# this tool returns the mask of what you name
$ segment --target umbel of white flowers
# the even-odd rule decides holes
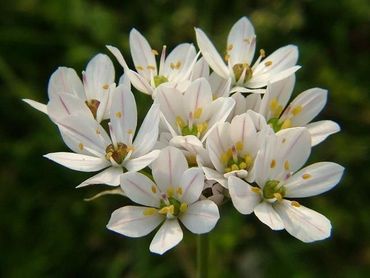
[[[307,89],[289,103],[295,84],[295,72],[300,68],[297,64],[298,48],[292,45],[283,46],[268,56],[262,48],[255,60],[256,36],[253,26],[245,16],[234,24],[227,38],[226,53],[224,60],[205,33],[200,28],[195,28],[196,41],[200,51],[198,55],[192,43],[181,43],[166,56],[166,45],[162,49],[158,65],[156,59],[159,54],[135,28],[130,33],[129,40],[134,69],[130,67],[117,47],[106,46],[123,67],[124,73],[116,84],[113,64],[107,55],[99,54],[91,59],[80,79],[72,68],[60,67],[50,77],[48,89],[49,100],[46,105],[29,99],[23,100],[47,115],[58,128],[65,143],[71,151],[45,154],[46,158],[73,170],[98,173],[78,185],[78,187],[99,184],[114,186],[108,193],[116,192],[142,206],[129,205],[114,211],[107,225],[108,229],[129,237],[145,236],[160,226],[150,245],[150,251],[162,254],[177,245],[183,237],[181,225],[196,234],[208,233],[215,227],[220,216],[219,208],[229,197],[235,209],[242,214],[253,214],[273,230],[284,230],[303,242],[321,240],[331,236],[331,223],[326,217],[300,204],[296,199],[320,194],[334,187],[341,179],[344,167],[332,162],[320,162],[304,167],[312,148],[340,129],[337,123],[329,120],[311,122],[326,105],[327,91],[319,88]],[[152,96],[154,102],[137,130],[137,108],[131,85],[138,91]]]

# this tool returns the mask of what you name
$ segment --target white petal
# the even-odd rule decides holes
[[[275,210],[270,203],[265,202],[261,202],[256,208],[255,206],[254,212],[260,221],[267,225],[273,230],[280,230],[284,229],[284,225],[279,215]]]
[[[260,203],[262,199],[260,194],[252,191],[252,187],[241,179],[231,175],[228,179],[228,186],[231,199],[234,206],[240,213],[245,214],[249,214],[253,212],[256,206]]]
[[[112,98],[111,113],[110,118],[114,135],[117,141],[117,142],[124,143],[128,145],[132,145],[132,139],[136,129],[137,119],[137,112],[135,99],[131,90],[123,85],[119,85],[112,93]]]
[[[158,186],[162,192],[166,192],[168,187],[171,186],[175,187],[180,185],[181,179],[184,172],[188,169],[188,165],[185,157],[181,151],[173,147],[169,146],[161,150],[157,160],[153,163],[152,170],[153,177]]]
[[[209,68],[208,64],[204,58],[203,57],[199,59],[194,66],[191,78],[191,80],[194,80],[203,77],[207,78],[209,75]]]
[[[159,105],[156,103],[154,103],[148,112],[137,134],[133,144],[135,148],[133,152],[132,157],[138,157],[143,155],[151,151],[158,138],[159,130],[159,126],[160,114]]]
[[[262,99],[261,106],[259,112],[265,117],[267,121],[274,117],[280,117],[281,112],[285,107],[290,98],[294,88],[295,80],[295,75],[292,75],[287,78],[268,84],[266,92]],[[271,109],[272,102],[277,102],[278,105],[281,106],[281,110],[277,115],[275,110]]]
[[[128,172],[121,175],[121,179],[120,181],[122,189],[126,196],[136,203],[147,206],[152,207],[159,207],[160,201],[159,194],[160,194],[159,190],[152,180],[151,180],[146,176],[140,173],[136,172]]]
[[[227,79],[229,78],[229,71],[219,54],[212,43],[207,36],[201,29],[197,28],[195,28],[196,36],[196,41],[197,39],[198,46],[203,56],[206,60],[211,68],[219,75],[224,78]]]
[[[194,46],[188,43],[183,43],[176,46],[169,54],[165,60],[164,67],[162,74],[168,77],[169,80],[173,81],[177,81],[183,79],[185,73],[189,72],[189,66],[191,66],[192,62],[196,56],[196,52]]]
[[[307,160],[310,154],[311,150],[311,136],[306,128],[291,128],[282,130],[277,133],[278,138],[278,142],[276,148],[276,164],[274,172],[278,174],[294,172],[302,167]]]
[[[138,171],[146,167],[152,163],[158,156],[160,151],[158,150],[154,150],[152,151],[139,157],[131,159],[128,159],[123,165],[127,170],[132,171]]]
[[[320,143],[324,140],[330,135],[336,133],[340,131],[340,126],[336,123],[332,121],[327,120],[323,120],[323,121],[314,122],[309,124],[306,126],[308,129],[311,135],[311,142],[312,146],[314,146]]]
[[[144,215],[144,211],[148,208],[145,207],[131,206],[127,206],[118,209],[113,212],[109,221],[107,225],[107,228],[118,233],[131,237],[140,237],[144,236],[148,234],[156,228],[163,220],[163,216],[157,213],[150,215]]]
[[[93,153],[97,156],[105,156],[105,152],[106,148],[112,142],[102,126],[91,117],[84,114],[77,114],[66,117],[59,122],[58,123],[60,130],[63,134],[63,137],[69,137],[69,141],[74,141],[77,145],[80,150],[87,150],[91,153]]]
[[[152,74],[157,75],[157,67],[154,55],[150,46],[148,42],[136,29],[132,29],[130,33],[129,42],[130,40],[130,49],[132,58],[136,68],[140,74],[140,75],[144,76],[147,80],[150,80]]]
[[[291,118],[292,126],[304,126],[309,122],[322,110],[326,103],[327,99],[327,91],[319,88],[312,88],[301,93],[292,101],[284,112],[281,118],[282,121],[287,118]],[[293,113],[296,107],[300,107],[298,108],[302,110],[298,114],[294,115]]]
[[[208,82],[205,78],[201,78],[192,82],[190,86],[187,89],[184,94],[184,98],[187,101],[183,104],[185,108],[185,115],[190,115],[188,114],[192,112],[193,118],[195,113],[198,108],[204,110],[205,107],[209,106],[212,101],[212,94],[210,86]],[[202,115],[204,112],[203,110]]]
[[[128,77],[129,77],[132,84],[137,90],[146,94],[151,95],[153,94],[153,89],[150,85],[146,79],[137,73],[131,70],[128,70],[127,73]]]
[[[225,166],[221,161],[221,157],[233,144],[233,143],[230,137],[231,132],[230,123],[220,123],[211,131],[206,143],[206,147],[213,165],[218,172],[223,174]]]
[[[204,176],[203,172],[201,168],[190,168],[184,172],[182,177],[181,180],[180,185],[182,188],[182,194],[181,199],[182,201],[188,203],[186,204],[191,204],[198,200],[204,187]]]
[[[64,92],[72,94],[84,100],[87,99],[86,98],[82,82],[81,81],[74,69],[65,67],[59,67],[51,76],[49,80],[48,89],[48,95],[50,99],[57,95],[61,92]]]
[[[182,239],[183,237],[183,233],[177,219],[167,219],[160,228],[154,237],[150,245],[150,251],[161,255],[178,244]]]
[[[313,196],[320,194],[329,190],[335,186],[340,180],[342,176],[344,169],[343,167],[335,163],[329,162],[320,162],[308,166],[304,168],[296,173],[285,182],[284,186],[286,189],[286,197],[299,197],[297,198]]]
[[[114,67],[112,62],[108,56],[104,54],[98,54],[92,58],[89,62],[86,68],[85,77],[86,78],[84,81],[86,96],[88,100],[95,99],[101,101],[101,99],[107,95],[107,89],[105,89],[107,85],[110,86],[114,81],[115,74]]]
[[[215,99],[219,97],[227,97],[230,95],[231,79],[232,78],[225,79],[216,74],[216,72],[212,72],[212,73],[209,77],[209,83],[211,87],[212,95],[213,93],[213,98]]]
[[[201,234],[206,233],[212,230],[216,224],[220,216],[219,211],[217,205],[213,201],[209,200],[203,200],[195,203],[189,206],[186,212],[179,217],[180,221],[184,224],[187,229],[196,234]]]
[[[30,105],[30,106],[43,113],[47,114],[47,107],[46,105],[36,101],[29,99],[21,99],[26,103]]]
[[[245,17],[240,18],[232,27],[228,36],[227,42],[228,54],[230,55],[229,62],[232,66],[236,64],[242,64],[246,63],[250,65],[254,55],[255,49],[255,33],[254,28],[250,21]]]
[[[55,153],[50,153],[43,156],[55,162],[73,170],[81,171],[86,172],[91,172],[98,171],[110,165],[110,162],[105,159],[90,156],[79,154],[64,152],[59,152]]]
[[[181,92],[174,88],[169,88],[164,86],[160,86],[157,90],[157,94],[156,99],[160,105],[160,109],[163,115],[168,122],[177,134],[178,130],[176,122],[176,118],[179,117],[184,121],[188,118],[184,111],[184,98]]]
[[[246,97],[246,109],[245,111],[249,110],[256,111],[256,112],[260,110],[259,109],[261,104],[261,95],[259,94],[251,94]]]
[[[56,123],[69,115],[81,113],[89,117],[93,117],[93,115],[85,103],[85,101],[73,95],[68,93],[61,92],[57,95],[56,95],[48,102],[47,107],[48,114],[52,120]]]
[[[278,49],[268,56],[254,69],[253,74],[258,75],[269,73],[270,75],[275,74],[292,67],[292,66],[296,65],[298,58],[298,50],[297,46],[293,45],[288,45]],[[272,63],[265,64],[270,61]]]
[[[231,120],[236,116],[245,113],[247,110],[246,98],[239,92],[236,93],[230,96],[235,100],[235,105],[233,110],[230,114],[228,118],[228,121],[231,122]]]
[[[253,154],[253,155],[257,153],[257,135],[255,127],[253,122],[249,114],[245,113],[241,115],[235,116],[231,123],[230,135],[234,144],[241,142],[243,146],[241,150],[240,150],[242,154],[249,153],[249,155]]]
[[[227,180],[224,176],[224,175],[218,172],[213,169],[206,167],[204,167],[202,168],[204,172],[207,179],[207,180],[211,180],[216,181],[222,185],[223,187],[228,188]]]
[[[324,239],[329,237],[331,232],[331,224],[329,220],[324,216],[310,209],[300,205],[299,207],[293,206],[291,202],[286,200],[281,201],[275,207],[281,218],[284,224],[285,229],[293,236],[304,242],[311,242]]]
[[[129,78],[127,74],[123,73],[125,74],[122,74],[119,80],[118,85],[123,85],[129,88],[131,88],[131,83]]]
[[[209,107],[209,111],[204,114],[210,113],[208,114],[212,115],[208,122],[208,131],[202,136],[201,141],[204,142],[208,136],[216,126],[217,123],[221,123],[225,121],[231,112],[235,105],[235,101],[233,98],[229,97],[225,98],[226,97],[221,97],[212,102],[212,103]]]
[[[84,187],[93,184],[104,184],[112,186],[118,186],[120,183],[120,176],[124,170],[120,167],[109,167],[103,171],[84,181],[75,188],[77,188]]]
[[[121,65],[124,68],[125,72],[128,71],[128,67],[126,62],[124,58],[119,49],[113,46],[107,45],[106,44],[107,49],[114,55],[117,60]]]

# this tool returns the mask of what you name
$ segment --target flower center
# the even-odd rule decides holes
[[[276,180],[271,180],[267,181],[263,189],[263,197],[266,199],[273,199],[280,200],[284,197],[286,192],[285,188],[281,185],[280,186],[280,182]]]
[[[168,78],[162,75],[157,75],[153,77],[155,87],[157,87],[162,84],[168,82]]]
[[[235,64],[232,69],[233,69],[236,83],[237,82],[242,81],[240,82],[245,83],[248,81],[252,78],[253,72],[251,68],[247,63],[242,63],[244,64],[238,63],[240,64]]]
[[[96,117],[98,108],[100,104],[100,101],[99,101],[95,99],[90,99],[92,100],[86,100],[85,102],[88,107],[93,115],[94,117],[95,119]]]
[[[193,120],[192,114],[190,118],[188,124],[186,124],[184,120],[180,117],[176,117],[176,123],[178,128],[179,134],[180,132],[182,136],[193,135],[197,137],[201,137],[208,128],[208,124],[206,121],[202,123],[194,123],[194,118]]]
[[[233,171],[242,170],[249,170],[253,164],[253,158],[250,154],[240,155],[239,150],[240,152],[243,148],[243,147],[241,142],[239,142],[234,145],[225,152],[225,153],[221,155],[220,159],[221,161],[224,165],[225,166],[224,171],[226,173]]]
[[[160,202],[160,207],[158,211],[159,214],[163,214],[167,216],[167,218],[171,218],[179,216],[180,214],[186,212],[186,211],[188,207],[187,203],[182,203],[175,198],[173,197],[167,197],[169,198],[162,199]]]
[[[106,159],[110,161],[110,158],[113,158],[117,164],[121,164],[125,158],[129,151],[129,149],[127,145],[123,143],[118,143],[116,147],[112,144],[108,145],[106,148],[106,153],[105,155]]]

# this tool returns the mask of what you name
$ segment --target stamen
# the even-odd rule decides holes
[[[84,146],[81,142],[78,146],[81,151],[84,149]]]
[[[236,147],[233,145],[231,149],[232,153],[233,160],[236,164],[238,161],[238,153]]]
[[[283,198],[281,194],[279,193],[275,193],[273,194],[275,198],[279,201],[281,201]]]
[[[289,170],[290,166],[288,161],[286,160],[284,163],[284,168],[287,172]]]
[[[151,187],[151,191],[155,194],[157,191],[157,189],[155,185],[152,185]]]
[[[159,55],[158,51],[154,49],[152,49],[151,52],[155,55]]]
[[[272,65],[272,61],[267,61],[264,63],[266,67],[267,67]]]
[[[264,49],[260,49],[259,53],[260,51],[260,55],[258,55],[262,58],[265,58],[266,56],[265,50]]]
[[[302,109],[303,109],[301,105],[297,105],[299,106],[295,106],[291,111],[291,113],[295,116],[299,114],[300,112],[301,114]]]
[[[168,197],[173,197],[174,195],[174,190],[173,186],[169,186],[167,190],[167,193]]]
[[[181,213],[185,213],[187,211],[188,207],[187,203],[181,203],[180,208],[179,209]]]
[[[143,67],[138,65],[138,66],[135,67],[137,71],[138,70],[144,70],[144,68]]]
[[[203,110],[201,107],[199,107],[195,110],[194,114],[194,118],[196,119],[199,119],[201,117]]]
[[[251,191],[257,194],[260,194],[261,190],[259,187],[251,187]]]
[[[109,85],[107,84],[105,84],[101,87],[105,90],[108,90],[109,89]]]
[[[182,187],[178,187],[176,190],[177,195],[181,196],[183,194],[183,190]]]
[[[122,117],[122,113],[120,112],[116,112],[115,115],[117,118],[121,118]]]
[[[234,164],[232,164],[231,167],[231,171],[235,171],[239,170],[239,169],[238,165]]]
[[[157,211],[157,209],[153,208],[147,208],[143,211],[143,215],[146,216],[150,216],[156,213]]]
[[[291,201],[291,205],[298,208],[299,206],[300,208],[300,204],[296,201]]]
[[[270,167],[273,168],[276,166],[276,160],[273,159],[270,164]]]
[[[238,141],[235,145],[236,149],[239,151],[241,151],[243,148],[243,143],[240,141]]]
[[[283,123],[281,127],[281,129],[284,129],[292,127],[292,123],[290,119],[286,119]]]
[[[306,173],[307,174],[303,174],[302,177],[304,179],[308,179],[312,177],[310,174]]]

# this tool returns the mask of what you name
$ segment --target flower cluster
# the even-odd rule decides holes
[[[117,47],[106,46],[123,68],[124,73],[116,85],[114,65],[107,55],[99,54],[93,57],[80,78],[72,68],[60,67],[51,75],[48,88],[49,102],[45,105],[32,100],[25,100],[28,104],[46,114],[56,124],[65,143],[72,152],[49,153],[44,157],[73,170],[97,173],[77,186],[81,187],[93,184],[104,184],[116,187],[116,191],[140,206],[125,206],[114,211],[107,225],[108,229],[130,237],[144,237],[161,224],[150,245],[150,251],[162,254],[182,241],[183,234],[180,223],[194,234],[209,233],[215,226],[220,216],[219,209],[229,198],[237,211],[245,215],[253,212],[259,220],[274,230],[284,230],[305,243],[327,238],[331,231],[330,221],[324,216],[300,204],[296,199],[320,194],[330,189],[338,183],[343,173],[343,167],[333,162],[320,162],[303,167],[309,157],[312,147],[323,141],[328,136],[339,131],[339,127],[333,120],[311,122],[323,108],[327,99],[327,91],[320,88],[311,88],[299,94],[294,100],[290,100],[294,88],[298,54],[297,46],[285,45],[267,56],[261,48],[256,59],[256,36],[253,26],[245,16],[234,24],[228,35],[225,56],[221,56],[206,34],[199,28],[194,29],[199,53],[192,43],[183,43],[177,46],[167,55],[165,45],[160,55],[135,28],[130,32],[129,40],[134,69],[130,67]],[[153,104],[137,130],[137,107],[131,87],[152,97]]]

